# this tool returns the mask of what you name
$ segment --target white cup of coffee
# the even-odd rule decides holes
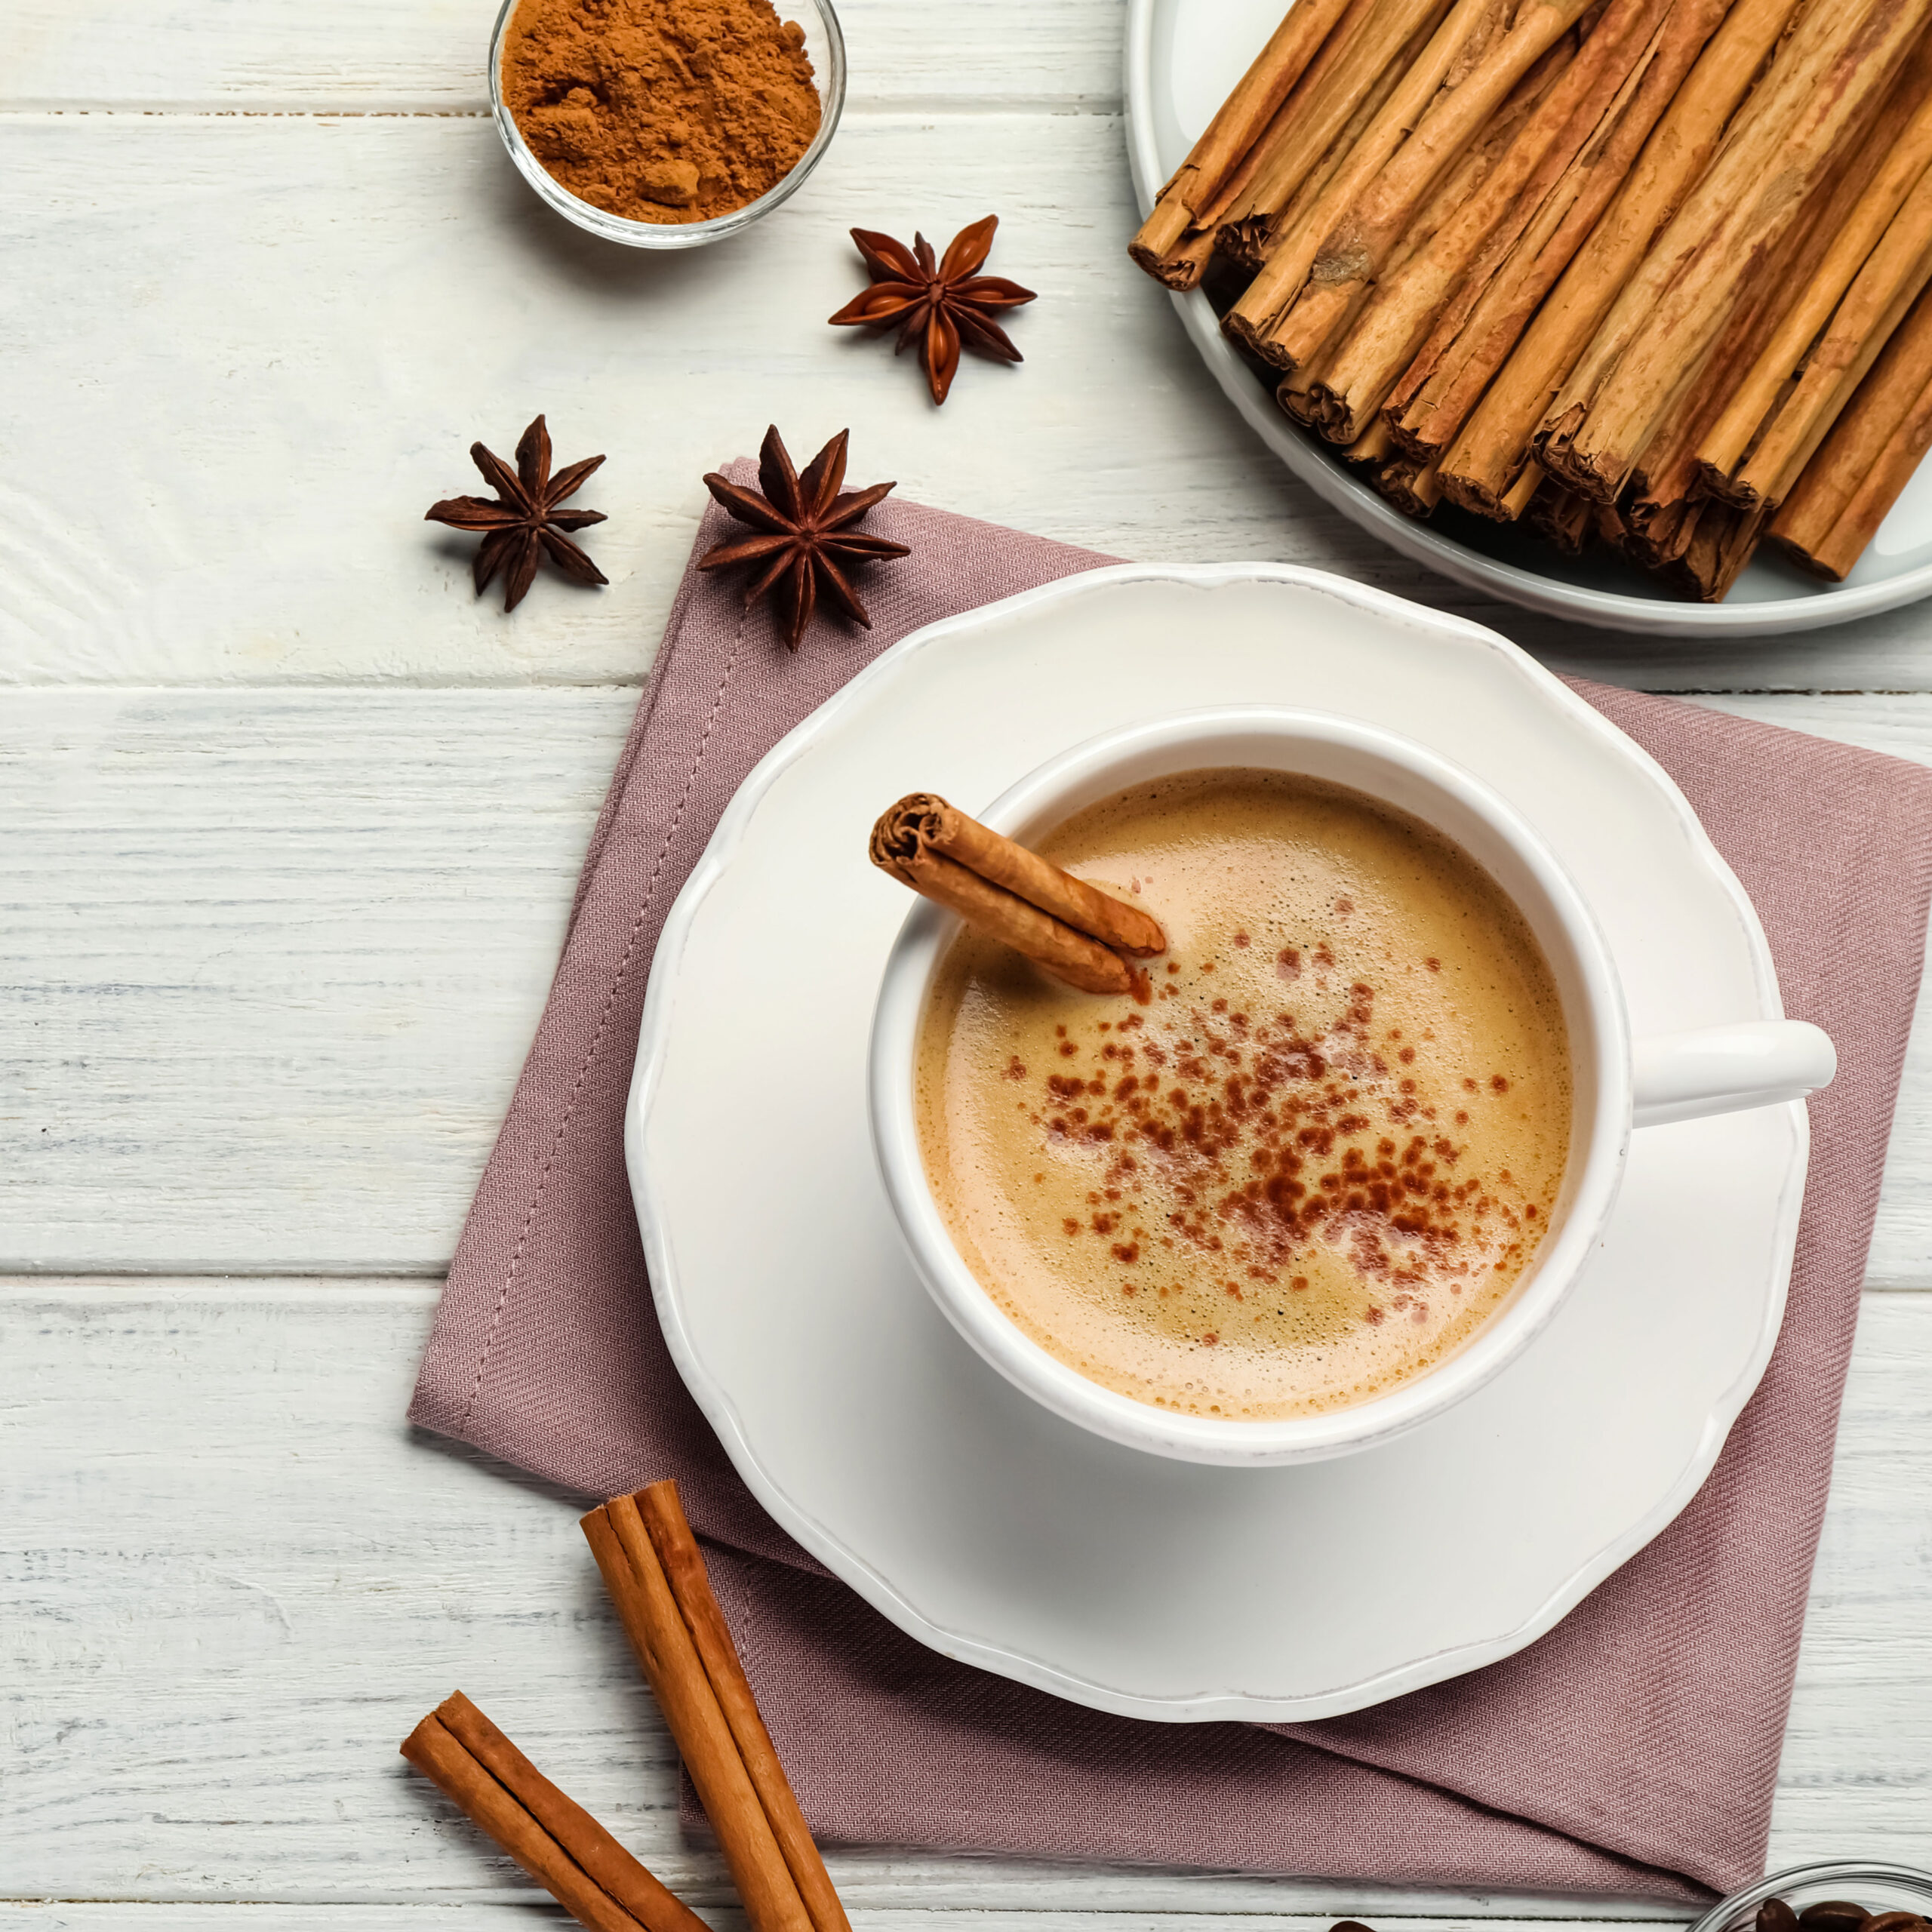
[[[1615,1202],[1633,1130],[1801,1098],[1828,1084],[1835,1070],[1834,1048],[1822,1031],[1803,1022],[1755,1021],[1634,1040],[1614,963],[1586,901],[1542,838],[1512,808],[1467,772],[1426,747],[1368,724],[1340,716],[1257,706],[1195,712],[1113,731],[1048,761],[977,814],[992,830],[1030,845],[1101,802],[1190,774],[1281,774],[1349,794],[1424,829],[1486,875],[1540,949],[1567,1040],[1568,1141],[1529,1257],[1499,1303],[1439,1358],[1359,1400],[1260,1417],[1199,1411],[1163,1394],[1136,1395],[1083,1372],[1031,1334],[968,1263],[928,1172],[918,1100],[921,1032],[934,986],[961,930],[958,918],[924,901],[912,909],[889,956],[875,1014],[869,1076],[872,1139],[885,1189],[917,1271],[949,1322],[1007,1380],[1063,1418],[1115,1441],[1170,1458],[1257,1466],[1333,1457],[1371,1447],[1426,1422],[1482,1386],[1521,1352],[1573,1289]],[[1131,1002],[1096,1002],[1094,1011],[1129,1012]],[[1143,903],[1158,918],[1157,891]]]

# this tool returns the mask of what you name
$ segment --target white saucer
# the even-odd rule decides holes
[[[1867,617],[1932,595],[1932,463],[1924,464],[1844,583],[1829,586],[1763,549],[1723,603],[1706,606],[1667,597],[1647,573],[1601,550],[1567,561],[1530,533],[1445,507],[1426,521],[1404,516],[1278,409],[1270,389],[1224,336],[1206,295],[1198,291],[1173,297],[1195,351],[1251,428],[1300,479],[1343,513],[1401,552],[1462,583],[1537,610],[1617,629],[1723,638],[1785,634]],[[1125,88],[1131,169],[1143,214],[1281,18],[1284,0],[1131,0],[1127,18]],[[1123,278],[1140,273],[1122,260]]]
[[[1503,1658],[1537,1637],[1669,1522],[1695,1493],[1767,1360],[1783,1309],[1807,1158],[1801,1106],[1644,1131],[1598,1259],[1546,1332],[1497,1381],[1443,1418],[1379,1451],[1319,1464],[1244,1471],[1170,1463],[1099,1440],[1037,1408],[975,1356],[932,1306],[904,1255],[875,1171],[865,1115],[866,1038],[880,968],[909,901],[865,857],[872,820],[896,796],[932,789],[974,810],[1055,751],[1115,725],[1212,704],[1273,702],[1368,717],[1455,758],[1522,810],[1571,869],[1605,928],[1639,1032],[1780,1014],[1773,967],[1755,914],[1679,793],[1647,757],[1521,652],[1484,629],[1312,571],[1254,565],[1103,569],[930,626],[885,654],[780,744],[746,780],[671,914],[654,964],[627,1121],[627,1153],[660,1317],[680,1370],[757,1499],[791,1534],[901,1628],[940,1651],[1099,1709],[1152,1719],[1307,1719],[1355,1709]]]

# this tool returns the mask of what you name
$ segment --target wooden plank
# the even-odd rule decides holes
[[[1296,1912],[1286,1901],[1312,1888],[1291,1881],[1265,1881],[1254,1887],[1258,1902],[1252,1910],[1214,1912],[1185,1906],[1168,1910],[1099,1905],[1087,1909],[1001,1908],[1000,1932],[1329,1932],[1339,1912],[1374,1912],[1375,1932],[1454,1932],[1505,1917],[1514,1932],[1574,1932],[1633,1924],[1681,1924],[1683,1915],[1597,1903],[1574,1906],[1571,1915],[1528,1916],[1519,1900],[1442,1898],[1441,1911],[1429,1913],[1416,1894],[1367,1894],[1345,1905]],[[441,1932],[445,1927],[518,1932],[571,1924],[533,1892],[527,1900],[496,1896],[458,1903],[235,1903],[114,1902],[0,1906],[0,1923],[11,1932],[108,1932],[165,1923],[169,1932]],[[986,1932],[986,1911],[934,1903],[903,1908],[852,1907],[849,1915],[857,1932]],[[950,1893],[971,1866],[935,1860],[932,1880]],[[704,1915],[714,1925],[736,1932],[746,1921],[734,1908],[709,1906]],[[1104,1897],[1128,1875],[1100,1872],[1089,1883]],[[1187,1880],[1189,1898],[1220,1882],[1211,1878]]]
[[[636,699],[631,690],[17,691],[0,716],[0,1267],[439,1273],[447,1260],[542,1007],[589,826]],[[1932,1026],[1915,1035],[1871,1269],[1877,1284],[1932,1286]],[[1752,715],[1932,758],[1932,698],[1739,700]]]
[[[413,1720],[458,1683],[671,1881],[712,1906],[723,1897],[713,1858],[678,1841],[671,1751],[609,1615],[575,1525],[576,1500],[405,1429],[401,1411],[435,1296],[429,1284],[0,1281],[0,1357],[8,1366],[0,1448],[10,1492],[0,1600],[10,1771],[0,1797],[0,1898],[432,1902],[517,1893],[518,1881],[393,1754]],[[1918,1857],[1932,1781],[1932,1630],[1921,1549],[1932,1460],[1932,1296],[1867,1298],[1775,1816],[1774,1863],[1835,1855]],[[1338,1914],[1390,1903],[1357,1888],[880,1854],[839,1855],[835,1871],[854,1905],[884,1910],[993,1909]],[[1520,1902],[1435,1900],[1423,1910],[1524,1913]]]
[[[400,9],[365,0],[335,0],[326,8],[293,8],[269,0],[232,0],[213,8],[180,0],[146,0],[136,17],[112,0],[18,0],[8,9],[11,57],[0,83],[0,111],[487,113],[487,58],[496,0],[428,0]],[[1112,0],[968,0],[943,8],[897,0],[838,0],[848,54],[848,108],[1012,105],[1118,110],[1122,14]]]
[[[1518,1900],[1371,1890],[1353,1896],[1331,1887],[1323,1895],[1347,1902],[1315,1909],[1315,1889],[1297,1880],[1257,1880],[1248,1884],[1249,1908],[1210,1912],[1195,1903],[1204,1894],[1229,1890],[1228,1880],[1189,1874],[1177,1907],[1150,1909],[1140,1895],[1140,1873],[1081,1869],[1094,1902],[1088,1908],[999,1907],[999,1932],[1327,1932],[1341,1912],[1374,1912],[1377,1932],[1452,1932],[1504,1919],[1514,1932],[1586,1932],[1596,1926],[1684,1924],[1684,1915],[1657,1907],[1585,1901],[1534,1918]],[[445,1932],[445,1928],[489,1928],[489,1932],[530,1932],[572,1923],[535,1890],[525,1897],[504,1892],[445,1904],[412,1901],[306,1905],[124,1901],[0,1905],[0,1922],[11,1932],[83,1932],[166,1924],[170,1932]],[[940,1904],[934,1894],[972,1885],[977,1862],[928,1860],[927,1903],[896,1907],[852,1904],[849,1915],[859,1932],[986,1932],[987,1909]],[[744,1924],[744,1912],[707,1904],[704,1918],[732,1932]],[[1171,1890],[1171,1882],[1155,1875],[1155,1890]],[[1051,1869],[1035,1866],[1029,1876],[1051,1877]],[[1306,1894],[1306,1909],[1292,1909]]]
[[[636,681],[648,664],[704,501],[699,476],[780,423],[800,451],[849,425],[856,476],[897,476],[906,494],[1114,553],[1163,561],[1270,557],[1324,568],[1479,618],[1567,664],[1661,688],[1932,686],[1910,612],[1804,642],[1709,651],[1604,639],[1472,596],[1395,556],[1318,503],[1265,454],[1197,365],[1166,297],[1124,260],[1134,219],[1114,119],[1089,114],[856,115],[798,199],[751,238],[687,257],[648,257],[589,239],[546,211],[512,173],[489,123],[471,117],[0,116],[0,428],[10,459],[0,493],[0,681],[195,684],[355,679],[512,683]],[[944,411],[931,408],[915,367],[881,343],[823,325],[861,281],[846,229],[854,221],[943,237],[991,208],[1006,218],[992,266],[1041,292],[1014,325],[1027,362],[1017,370],[970,358]],[[541,408],[566,458],[601,449],[610,457],[586,498],[611,517],[590,542],[612,585],[595,595],[546,579],[512,618],[470,592],[472,540],[423,524],[430,501],[472,486],[465,449],[475,436],[503,451]],[[199,48],[199,32],[130,45]]]
[[[5,826],[4,1011],[0,1042],[0,1241],[11,1266],[151,1266],[112,1257],[128,1246],[197,1269],[278,1267],[312,1251],[322,1268],[421,1272],[445,1266],[542,1008],[589,829],[637,698],[634,691],[533,692],[18,693],[0,715],[0,825]]]

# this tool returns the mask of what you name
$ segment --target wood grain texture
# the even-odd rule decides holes
[[[0,682],[183,684],[332,680],[525,684],[636,681],[644,675],[704,500],[698,478],[779,423],[798,448],[849,425],[855,475],[897,478],[907,495],[1123,555],[1188,561],[1265,557],[1325,568],[1481,620],[1564,664],[1660,689],[1931,686],[1922,617],[1909,611],[1806,640],[1710,650],[1598,636],[1464,592],[1364,535],[1291,479],[1241,424],[1189,349],[1168,299],[1124,258],[1134,220],[1117,119],[1097,115],[855,115],[797,200],[750,236],[681,257],[650,257],[592,241],[546,211],[513,173],[488,122],[472,118],[44,115],[0,115],[0,251],[14,269],[0,285]],[[992,266],[1040,291],[1014,325],[1023,367],[968,359],[949,403],[935,411],[912,363],[823,319],[862,285],[850,224],[944,236],[992,209],[1004,218]],[[595,593],[546,578],[513,617],[471,592],[472,540],[421,522],[429,501],[472,485],[465,451],[475,437],[506,451],[537,410],[547,411],[561,457],[608,454],[585,500],[611,516],[589,541],[611,586]]]
[[[17,691],[0,710],[0,1268],[437,1273],[445,1266],[541,1009],[589,825],[636,700],[630,689],[357,690]],[[1920,1028],[1900,1107],[1871,1277],[1887,1285],[1932,1286],[1932,1030]],[[1750,715],[1932,760],[1932,697],[1736,700]]]
[[[487,113],[487,56],[497,0],[420,0],[405,8],[352,0],[306,8],[257,0],[195,5],[189,0],[142,0],[137,24],[115,0],[14,0],[8,10],[11,57],[0,79],[0,111]],[[848,108],[1015,105],[1063,112],[1071,107],[1118,112],[1121,84],[1121,12],[1111,0],[954,0],[943,13],[902,0],[838,0],[848,54]]]
[[[487,1897],[523,1882],[394,1752],[414,1719],[460,1684],[512,1730],[532,1758],[672,1884],[709,1909],[721,1900],[718,1865],[677,1837],[672,1757],[575,1529],[576,1500],[405,1429],[400,1418],[435,1294],[431,1284],[85,1282],[0,1282],[0,1460],[10,1491],[0,1614],[9,1758],[0,1832],[0,1897],[386,1901]],[[1924,1617],[1924,1497],[1932,1484],[1932,1296],[1867,1298],[1775,1814],[1774,1859],[1921,1854],[1932,1785],[1932,1707],[1915,1691],[1932,1674],[1932,1623]],[[875,1854],[835,1857],[835,1877],[855,1908],[1338,1912],[1375,1905],[1358,1889]]]
[[[1589,1932],[1594,1927],[1673,1922],[1660,1907],[1607,1906],[1601,1901],[1533,1906],[1513,1897],[1481,1900],[1414,1893],[1352,1895],[1293,1881],[1245,1881],[1246,1897],[1234,1909],[1162,1910],[1146,1902],[1177,1882],[1158,1875],[1103,1869],[1092,1874],[1082,1905],[997,1908],[1001,1932],[1328,1932],[1339,1912],[1374,1912],[1377,1932],[1455,1932],[1484,1924],[1486,1915],[1507,1915],[1513,1932]],[[170,1932],[537,1932],[571,1923],[540,1897],[520,1897],[508,1887],[488,1897],[438,1903],[404,1901],[328,1904],[124,1901],[0,1903],[0,1924],[11,1932],[88,1932],[165,1926]],[[850,1913],[856,1932],[987,1932],[987,1908],[929,1905],[857,1907]],[[1240,1882],[1192,1875],[1183,1881],[1192,1897],[1208,1890],[1229,1897]],[[740,1932],[744,1918],[731,1907],[711,1906],[703,1915],[721,1932]],[[959,1869],[934,1863],[933,1878],[943,1882]],[[1343,1901],[1318,1910],[1318,1898]]]
[[[445,1264],[541,1010],[589,827],[637,699],[632,691],[539,692],[20,693],[0,712],[0,826],[5,844],[0,1035],[0,1142],[16,1154],[0,1179],[3,1265],[438,1270]],[[357,1146],[355,1177],[340,1166],[344,1146]]]

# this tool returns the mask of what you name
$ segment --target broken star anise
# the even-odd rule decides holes
[[[814,613],[820,591],[860,625],[869,628],[871,620],[841,566],[909,555],[909,546],[851,528],[897,485],[891,481],[841,495],[849,431],[841,430],[798,474],[774,425],[768,429],[759,454],[761,495],[713,472],[703,478],[714,499],[734,518],[761,534],[714,548],[697,562],[697,569],[710,571],[749,562],[765,566],[745,592],[747,608],[771,591],[781,615],[781,632],[789,648],[795,651]]]
[[[487,532],[474,559],[474,578],[479,596],[501,567],[507,569],[505,610],[513,611],[527,592],[545,554],[563,574],[580,584],[602,585],[608,581],[585,552],[565,534],[607,520],[602,512],[585,509],[561,510],[556,506],[572,496],[605,460],[602,454],[580,460],[551,476],[552,445],[542,414],[528,426],[516,448],[515,472],[479,441],[472,444],[469,455],[485,480],[498,494],[496,500],[463,495],[436,503],[424,518],[457,528]]]
[[[989,216],[961,231],[937,263],[931,245],[916,232],[912,250],[880,232],[855,229],[850,231],[873,279],[871,286],[829,319],[832,325],[901,326],[895,354],[918,334],[921,361],[935,405],[945,402],[958,367],[962,343],[987,355],[1017,363],[1021,353],[993,318],[995,312],[1033,301],[1036,294],[1010,280],[977,274],[989,254],[999,218]]]

